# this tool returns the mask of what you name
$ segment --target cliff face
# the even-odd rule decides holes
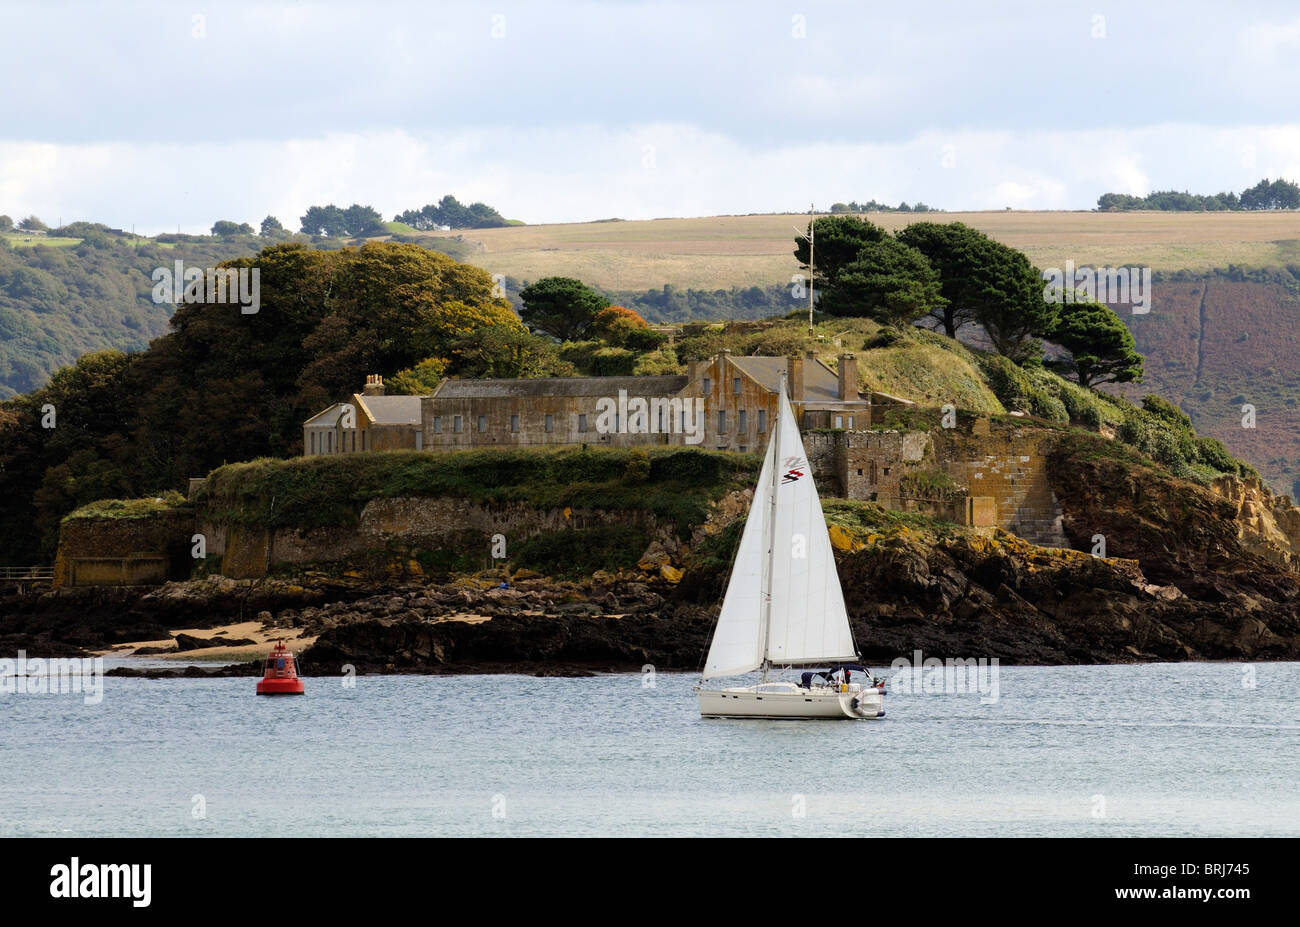
[[[1233,477],[1224,477],[1212,483],[1211,490],[1234,507],[1239,538],[1246,549],[1273,562],[1294,568],[1300,563],[1300,511],[1288,497],[1275,495],[1267,485],[1254,478],[1244,480]]]

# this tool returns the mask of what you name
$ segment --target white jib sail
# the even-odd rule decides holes
[[[824,516],[793,413],[782,391],[780,406],[779,448],[776,458],[776,496],[775,519],[772,529],[772,599],[766,658],[775,665],[783,664],[851,661],[857,657]]]
[[[743,674],[759,668],[763,661],[763,637],[762,632],[764,565],[767,555],[767,538],[764,529],[770,505],[770,487],[775,448],[772,440],[769,445],[744,528],[726,591],[721,611],[702,675],[704,679]]]

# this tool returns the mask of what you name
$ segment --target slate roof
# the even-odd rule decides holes
[[[731,363],[770,392],[776,392],[779,388],[780,375],[787,370],[787,358],[781,357],[739,356],[731,355]],[[804,360],[804,402],[828,401],[839,402],[838,375],[819,361]]]
[[[380,425],[420,425],[422,421],[421,414],[421,396],[397,395],[395,396],[355,396],[369,416],[371,422]]]

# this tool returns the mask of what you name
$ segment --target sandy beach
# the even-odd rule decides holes
[[[253,620],[211,628],[175,629],[168,638],[128,642],[95,653],[104,656],[129,656],[138,648],[175,646],[175,635],[183,634],[205,640],[223,637],[233,640],[253,640],[253,644],[230,646],[215,646],[176,652],[147,654],[147,658],[191,662],[242,662],[265,657],[273,647],[276,640],[284,639],[287,646],[299,653],[315,642],[316,637],[305,635],[301,629],[266,627],[259,621]]]

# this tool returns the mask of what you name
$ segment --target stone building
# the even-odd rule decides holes
[[[880,394],[859,395],[857,359],[853,354],[841,354],[833,370],[811,354],[793,357],[739,357],[724,351],[706,360],[691,361],[685,376],[577,377],[569,378],[446,380],[429,396],[387,397],[380,376],[369,376],[364,391],[319,413],[304,423],[304,454],[313,455],[396,449],[434,449],[494,446],[600,444],[619,446],[638,444],[683,444],[743,452],[762,450],[775,412],[780,375],[786,372],[789,396],[804,428],[865,429],[885,407],[907,402]]]
[[[370,375],[361,394],[353,394],[349,401],[336,403],[307,420],[303,427],[304,456],[388,450],[417,450],[422,448],[421,396],[385,396],[382,376]]]
[[[689,362],[686,375],[520,379],[446,380],[429,396],[385,396],[381,377],[370,376],[362,392],[315,415],[304,424],[304,453],[311,455],[402,449],[429,450],[550,445],[685,445],[740,452],[760,452],[765,448],[782,372],[803,433],[804,445],[823,492],[976,527],[999,526],[1041,544],[1064,546],[1060,508],[1050,487],[1037,429],[990,432],[987,418],[959,428],[881,429],[887,410],[912,403],[877,392],[859,394],[857,357],[842,353],[833,369],[812,355],[777,357],[734,356],[724,351],[710,358]],[[943,493],[929,490],[944,478],[949,483]]]

